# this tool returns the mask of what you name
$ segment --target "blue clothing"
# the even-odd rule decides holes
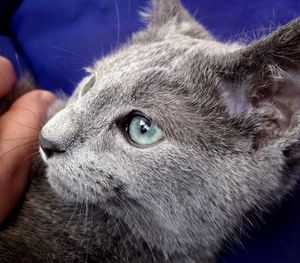
[[[76,84],[85,74],[83,68],[92,64],[95,60],[109,52],[125,41],[132,32],[142,28],[137,12],[147,4],[148,0],[53,0],[49,1],[27,0],[14,0],[6,1],[0,0],[0,53],[13,61],[16,69],[20,74],[24,66],[31,69],[41,87],[52,91],[63,90],[70,94]],[[269,28],[285,23],[300,15],[300,0],[230,0],[201,0],[184,0],[183,3],[192,14],[203,24],[220,40],[252,39],[264,33],[269,32]],[[275,212],[266,219],[266,224],[252,231],[250,239],[244,238],[243,243],[243,248],[238,245],[233,245],[222,253],[220,262],[225,263],[289,263],[300,262],[300,191],[299,186],[295,193],[284,201],[281,208],[277,208]]]

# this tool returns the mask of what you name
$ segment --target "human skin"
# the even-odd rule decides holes
[[[29,177],[32,159],[38,151],[37,142],[40,129],[46,116],[47,109],[54,100],[54,95],[47,91],[35,90],[24,95],[17,100],[10,106],[9,110],[0,117],[0,225],[4,221],[22,197],[25,191]],[[0,56],[0,98],[9,93],[16,81],[16,76],[12,64],[5,58]]]

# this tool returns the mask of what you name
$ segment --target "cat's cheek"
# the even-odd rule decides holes
[[[48,177],[48,181],[53,190],[59,197],[68,202],[73,202],[78,200],[78,196],[74,193],[70,191],[61,184],[56,178],[52,177]]]
[[[65,200],[69,202],[83,202],[85,198],[84,194],[83,194],[81,189],[77,189],[81,187],[76,186],[76,184],[71,182],[72,179],[67,176],[64,175],[61,171],[50,165],[47,169],[47,178],[50,185],[54,192],[60,197],[64,200]]]
[[[106,202],[107,199],[116,195],[114,189],[118,189],[118,185],[115,181],[110,182],[111,178],[110,176],[106,175],[101,171],[94,171],[94,173],[77,170],[77,172],[64,169],[62,165],[57,164],[50,160],[48,164],[47,171],[47,177],[50,184],[55,193],[63,199],[68,201],[75,202],[87,202],[97,204]],[[73,167],[74,171],[76,169]],[[86,175],[89,174],[90,176]]]

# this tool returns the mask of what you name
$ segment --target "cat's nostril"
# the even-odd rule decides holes
[[[63,153],[66,151],[60,147],[55,143],[47,139],[41,135],[40,136],[39,141],[40,139],[40,145],[47,158],[49,158],[55,154],[59,153]]]

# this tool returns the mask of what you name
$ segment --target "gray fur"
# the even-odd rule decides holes
[[[149,23],[146,29],[135,34],[132,40],[115,53],[97,62],[89,69],[90,75],[81,82],[64,108],[48,121],[41,131],[42,136],[58,145],[65,153],[57,154],[48,159],[44,157],[47,166],[46,173],[51,188],[43,175],[44,166],[37,161],[31,185],[19,212],[10,219],[0,232],[0,262],[84,262],[214,262],[224,243],[236,237],[236,230],[241,228],[249,212],[265,210],[280,201],[296,183],[296,179],[300,130],[299,81],[300,53],[300,20],[295,20],[263,39],[249,46],[223,44],[216,42],[202,26],[196,23],[176,0],[155,0],[153,8],[154,12],[145,15]],[[129,142],[118,123],[134,110],[142,112],[155,121],[165,134],[165,139],[149,147],[136,147]],[[94,75],[97,80],[90,90],[85,89],[89,80]]]

